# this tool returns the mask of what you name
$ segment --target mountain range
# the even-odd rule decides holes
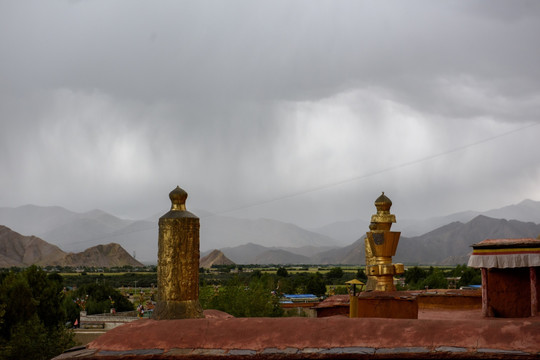
[[[466,223],[480,215],[498,219],[517,220],[525,222],[540,223],[540,201],[526,199],[517,204],[510,205],[499,208],[486,211],[464,211],[455,213],[445,216],[440,216],[423,219],[414,219],[402,218],[400,214],[396,214],[397,222],[393,227],[397,231],[401,231],[405,236],[412,237],[419,236],[453,222],[459,222]],[[359,232],[367,231],[370,219],[355,219],[357,220],[335,222],[318,228],[311,229],[311,231],[323,234],[333,238],[340,243],[345,244],[349,244],[359,238]]]
[[[489,238],[536,238],[540,233],[540,224],[511,220],[491,218],[483,215],[479,215],[467,223],[455,222],[448,224],[423,235],[414,237],[401,237],[394,261],[409,264],[440,265],[453,265],[466,263],[472,250],[471,245]],[[248,244],[230,248],[221,249],[225,255],[237,263],[244,264],[365,264],[365,236],[347,246],[320,252],[308,257],[273,248],[268,248],[254,244]]]
[[[100,210],[78,213],[57,206],[47,207],[27,205],[14,208],[0,207],[0,224],[7,226],[22,234],[36,236],[67,251],[79,252],[89,247],[105,243],[118,243],[138,260],[144,263],[155,264],[157,260],[158,218],[142,220],[131,220],[121,219]],[[340,246],[339,242],[328,236],[303,229],[293,224],[267,219],[250,220],[216,215],[200,211],[200,247],[203,252],[227,246],[237,246],[251,242],[255,242],[268,246],[281,246],[285,248],[301,248],[309,254],[325,249]]]
[[[63,251],[57,246],[49,243],[35,236],[24,236],[16,232],[5,226],[0,225],[0,267],[6,267],[17,266],[22,267],[34,264],[44,266],[68,266],[77,267],[81,266],[100,267],[120,267],[125,265],[138,266],[144,266],[134,259],[118,244],[112,243],[104,245],[99,245],[89,248],[82,252],[76,253],[67,253]]]
[[[368,229],[367,219],[328,224],[317,229],[306,230],[295,225],[274,220],[265,219],[249,220],[217,215],[202,211],[195,211],[200,217],[200,246],[202,255],[219,248],[231,261],[240,264],[296,264],[300,263],[341,264],[362,264],[364,260],[363,237]],[[525,200],[521,203],[483,212],[466,211],[446,216],[420,220],[403,220],[396,214],[398,222],[391,229],[402,233],[395,260],[407,263],[436,264],[454,264],[466,262],[471,244],[487,238],[514,237],[535,237],[539,235],[540,201]],[[158,235],[157,218],[142,220],[128,220],[119,218],[99,210],[82,213],[76,213],[60,207],[39,207],[32,204],[15,208],[0,208],[0,224],[8,226],[21,234],[34,235],[67,251],[79,252],[89,247],[105,243],[118,243],[141,262],[156,264],[157,258],[157,239]]]
[[[472,250],[471,245],[489,238],[536,238],[540,233],[540,224],[511,220],[491,218],[483,215],[479,215],[466,223],[458,222],[453,222],[422,235],[414,237],[402,237],[399,244],[394,261],[408,264],[451,265],[467,263],[469,257]]]

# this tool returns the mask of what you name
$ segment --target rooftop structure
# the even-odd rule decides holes
[[[316,295],[312,294],[283,294],[280,303],[317,303],[321,300]]]
[[[539,312],[540,284],[538,276],[540,272],[540,239],[527,238],[523,239],[488,239],[472,245],[473,249],[468,265],[472,267],[481,268],[482,274],[482,283],[483,315],[487,317],[522,317],[537,316]]]
[[[425,319],[421,311],[430,310],[452,314],[456,311],[469,310],[475,310],[480,311],[482,305],[481,290],[472,290],[440,289],[438,290],[424,290],[385,292],[363,292],[356,298],[357,308],[355,316],[351,316],[349,307],[354,304],[351,300],[356,300],[349,295],[335,295],[326,299],[314,307],[318,317],[324,317],[340,315],[344,316],[355,317],[398,318]]]

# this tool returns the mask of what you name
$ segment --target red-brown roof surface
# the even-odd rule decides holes
[[[334,295],[327,298],[315,306],[313,307],[316,308],[325,308],[339,306],[346,306],[348,307],[350,302],[349,297],[349,295]]]
[[[99,359],[103,360],[130,359],[225,359],[275,359],[412,358],[456,358],[537,359],[540,355],[540,318],[509,319],[481,318],[480,310],[458,311],[444,311],[424,310],[419,313],[419,319],[398,319],[330,317],[326,318],[213,318],[177,320],[140,320],[115,328],[91,343],[86,348],[61,355],[55,359]]]

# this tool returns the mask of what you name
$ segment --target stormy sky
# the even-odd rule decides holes
[[[0,207],[14,207],[27,204],[56,205],[82,212],[98,208],[121,217],[138,219],[169,211],[168,193],[178,184],[189,193],[187,208],[240,217],[277,219],[312,228],[336,221],[369,217],[374,211],[373,201],[384,191],[394,202],[392,212],[399,218],[424,218],[464,210],[486,210],[530,199],[540,200],[540,3],[536,1],[249,1],[169,1],[105,0],[37,1],[0,0]]]

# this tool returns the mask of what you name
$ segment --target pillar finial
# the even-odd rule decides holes
[[[186,211],[186,205],[185,207],[186,200],[188,196],[187,192],[178,186],[168,194],[171,201],[171,211]]]

